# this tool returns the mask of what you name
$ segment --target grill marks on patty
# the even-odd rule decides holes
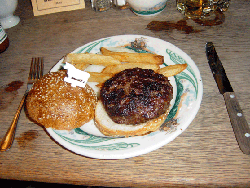
[[[158,117],[162,114],[165,113],[169,106],[171,100],[173,96],[173,91],[172,87],[167,78],[163,75],[155,73],[153,70],[147,69],[134,68],[125,70],[117,74],[112,78],[105,82],[104,86],[102,87],[100,95],[106,111],[112,120],[117,123],[124,124],[131,124],[136,125]]]

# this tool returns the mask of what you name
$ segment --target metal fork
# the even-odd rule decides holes
[[[7,151],[11,147],[14,140],[16,128],[20,113],[24,104],[26,97],[30,89],[33,85],[33,83],[34,83],[43,76],[43,66],[44,66],[43,62],[43,58],[37,57],[36,58],[32,58],[31,62],[30,69],[27,86],[27,89],[23,97],[17,110],[13,120],[10,126],[10,127],[6,133],[6,134],[0,144],[0,151]]]

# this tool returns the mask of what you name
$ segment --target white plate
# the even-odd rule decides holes
[[[178,123],[173,124],[168,132],[162,131],[157,131],[144,136],[140,136],[125,138],[112,138],[106,137],[100,133],[98,129],[94,126],[94,121],[84,125],[80,128],[69,131],[61,130],[55,130],[48,127],[47,131],[56,142],[75,153],[92,158],[107,159],[121,159],[133,157],[147,153],[157,149],[167,144],[183,132],[189,125],[195,117],[200,107],[203,93],[203,86],[199,70],[192,59],[184,52],[170,43],[159,39],[141,35],[123,35],[119,36],[115,36],[98,40],[87,44],[74,50],[73,53],[82,53],[86,52],[95,53],[100,53],[100,47],[124,47],[137,39],[144,38],[147,45],[147,50],[164,56],[165,65],[170,65],[187,63],[188,65],[187,69],[176,76],[169,78],[174,88],[174,98],[172,101],[172,108],[166,121],[173,120]],[[56,71],[62,66],[62,59],[51,69],[51,72]],[[89,85],[93,86],[93,83]]]

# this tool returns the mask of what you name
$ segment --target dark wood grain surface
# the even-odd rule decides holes
[[[134,158],[118,160],[102,160],[87,158],[73,153],[63,148],[53,141],[41,127],[29,121],[22,111],[18,124],[15,142],[9,151],[0,153],[0,178],[6,179],[27,180],[47,182],[99,186],[134,187],[203,186],[239,186],[243,187],[250,186],[250,156],[243,154],[239,148],[232,129],[223,97],[219,92],[208,65],[205,53],[205,43],[209,41],[213,42],[227,74],[247,121],[250,122],[250,70],[249,66],[250,52],[250,17],[248,11],[250,2],[246,0],[232,0],[229,10],[224,13],[225,17],[224,23],[214,26],[202,26],[192,20],[187,20],[186,24],[200,31],[187,34],[183,31],[176,29],[161,31],[155,31],[147,29],[147,25],[152,21],[168,21],[175,24],[184,18],[176,9],[174,0],[169,0],[166,9],[156,17],[138,17],[129,10],[121,10],[112,9],[106,12],[96,12],[91,9],[90,2],[86,0],[86,9],[33,17],[31,2],[27,0],[22,0],[19,4],[15,14],[21,17],[21,22],[15,27],[6,30],[10,40],[10,45],[7,51],[0,55],[0,129],[0,139],[4,136],[12,120],[19,103],[26,88],[27,78],[31,57],[43,56],[45,61],[45,73],[66,54],[87,43],[105,37],[126,34],[140,34],[159,38],[169,42],[180,48],[193,59],[200,71],[204,86],[204,93],[200,109],[196,117],[185,131],[173,141],[157,150]],[[7,94],[3,88],[13,81],[19,81],[24,83],[20,88]]]

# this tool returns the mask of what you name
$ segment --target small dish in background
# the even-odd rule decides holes
[[[131,9],[136,15],[141,16],[154,16],[160,13],[161,12],[165,9],[167,0],[127,0],[128,3]]]

